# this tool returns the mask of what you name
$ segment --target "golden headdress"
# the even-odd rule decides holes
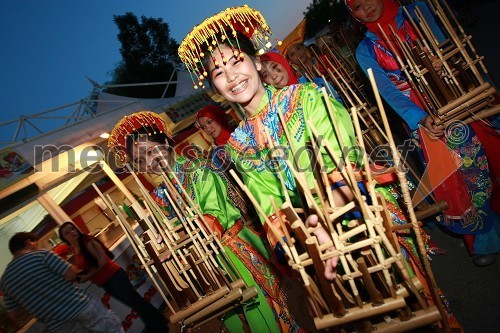
[[[116,124],[113,130],[112,130],[108,139],[108,147],[115,155],[118,160],[122,163],[126,163],[129,159],[126,146],[127,142],[127,136],[135,133],[139,133],[139,130],[144,129],[146,130],[148,136],[159,133],[165,133],[167,137],[171,138],[171,132],[169,127],[163,118],[162,118],[156,113],[149,111],[140,111],[124,117]]]
[[[239,7],[235,7],[229,8],[211,17],[204,20],[201,24],[196,26],[183,40],[178,50],[179,57],[191,74],[195,89],[199,87],[204,87],[203,80],[207,77],[208,73],[203,64],[203,60],[207,51],[212,54],[227,38],[235,56],[241,56],[241,51],[237,37],[238,32],[243,34],[251,40],[258,51],[259,54],[263,54],[266,50],[271,48],[270,38],[274,37],[278,44],[282,43],[275,38],[261,13],[254,9],[246,5]],[[227,36],[233,36],[236,40],[236,45],[230,42]]]

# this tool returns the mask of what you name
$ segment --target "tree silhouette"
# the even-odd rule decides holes
[[[106,84],[110,85],[140,83],[162,82],[176,79],[176,75],[172,75],[175,64],[179,63],[177,52],[178,44],[170,35],[169,25],[160,18],[147,18],[141,15],[141,22],[132,12],[128,12],[123,15],[114,15],[113,19],[119,30],[117,37],[121,45],[120,52],[122,59],[110,73],[112,80]],[[105,92],[124,96],[144,98],[162,98],[166,85],[150,85],[148,86],[122,87],[107,88]],[[164,97],[172,97],[175,93],[175,85],[170,85]]]
[[[306,39],[313,37],[324,28],[330,25],[339,26],[344,24],[349,20],[350,16],[349,12],[345,5],[343,0],[313,0],[311,4],[307,8],[306,12],[304,14],[306,21],[305,35]]]

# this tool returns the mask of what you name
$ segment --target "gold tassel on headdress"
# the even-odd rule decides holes
[[[258,51],[261,55],[272,46],[270,39],[272,37],[276,40],[277,44],[281,44],[272,33],[266,21],[260,12],[245,5],[241,7],[235,7],[229,8],[207,19],[195,27],[183,40],[178,50],[179,57],[191,74],[195,90],[199,87],[204,88],[203,80],[207,77],[208,73],[203,63],[207,51],[212,55],[215,50],[220,48],[220,44],[228,42],[233,51],[234,56],[238,56],[242,57],[241,51],[237,37],[238,32],[243,34],[251,40]],[[229,35],[236,39],[236,45],[230,42]],[[217,67],[218,64],[214,62]]]

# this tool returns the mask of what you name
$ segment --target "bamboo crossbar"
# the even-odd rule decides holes
[[[164,173],[162,178],[167,188],[165,195],[176,217],[169,221],[158,205],[152,198],[140,180],[129,166],[133,179],[136,183],[143,198],[143,208],[116,176],[112,179],[118,188],[126,193],[132,207],[134,215],[142,230],[140,234],[133,230],[126,218],[109,196],[104,196],[95,185],[96,190],[113,213],[123,229],[142,265],[171,312],[170,321],[175,322],[182,321],[184,326],[197,327],[210,318],[215,318],[249,301],[257,295],[255,287],[249,288],[242,280],[219,240],[212,232],[208,233],[199,209],[185,192],[180,191]],[[181,184],[177,178],[172,177],[174,182]],[[174,226],[172,221],[180,225]]]

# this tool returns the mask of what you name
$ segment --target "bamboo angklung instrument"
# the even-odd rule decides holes
[[[430,305],[420,294],[421,283],[409,274],[398,244],[394,242],[392,226],[383,223],[382,213],[387,209],[380,203],[375,191],[375,182],[371,175],[366,154],[361,173],[351,165],[345,153],[338,157],[328,141],[319,139],[319,135],[312,122],[308,122],[315,154],[327,154],[335,164],[355,199],[344,206],[337,206],[329,199],[330,185],[316,173],[317,178],[312,189],[306,180],[305,175],[297,171],[288,154],[275,155],[271,158],[282,158],[292,173],[299,192],[303,192],[307,204],[319,217],[318,226],[313,228],[306,224],[306,216],[300,216],[287,197],[282,207],[277,207],[272,198],[270,199],[285,237],[281,237],[274,224],[269,221],[258,201],[234,172],[230,172],[236,182],[249,197],[271,233],[277,238],[288,259],[288,263],[303,281],[310,308],[317,330],[333,327],[349,332],[374,330],[384,332],[405,331],[432,324],[442,319],[442,315],[436,305]],[[337,277],[329,281],[324,275],[325,262],[338,256]],[[361,216],[348,226],[343,226],[341,222],[345,213],[359,212]],[[329,236],[329,240],[319,243],[315,235],[319,228],[323,228]],[[360,174],[367,186],[369,199],[359,190],[357,183]],[[357,137],[363,146],[362,135],[357,117],[353,115]],[[313,159],[320,169],[324,166],[322,158]],[[419,225],[413,219],[405,227],[415,228]],[[339,133],[335,119],[331,119],[335,132]],[[426,256],[425,249],[419,248],[421,258]],[[331,108],[328,98],[325,99],[327,109]],[[415,232],[416,237],[420,237],[418,244],[422,242],[420,234]],[[277,176],[278,181],[283,182],[283,177]],[[386,132],[387,137],[391,140],[393,136]],[[411,202],[407,210],[412,211]],[[269,146],[278,145],[274,141]],[[290,149],[298,148],[288,145]]]
[[[130,224],[125,216],[112,201],[111,198],[105,196],[95,187],[100,196],[115,215],[149,276],[171,312],[170,321],[175,323],[180,322],[186,327],[197,327],[254,298],[257,294],[255,287],[247,287],[227,255],[220,241],[205,223],[202,214],[190,198],[186,198],[186,194],[177,178],[173,177],[175,184],[164,172],[161,176],[167,187],[166,193],[169,205],[173,211],[174,219],[168,220],[156,202],[151,198],[150,194],[128,164],[127,166],[144,199],[142,207],[121,181],[108,168],[103,168],[115,184],[125,195],[132,204],[134,215],[142,230],[139,234]]]
[[[356,82],[362,82],[361,76],[355,70],[350,77],[346,79],[337,69],[331,61],[333,57],[337,63],[341,63],[343,59],[339,58],[335,59],[335,55],[328,44],[325,43],[325,47],[328,52],[324,54],[324,58],[321,57],[313,50],[315,56],[326,70],[330,79],[339,90],[339,93],[348,109],[353,107],[363,125],[362,132],[363,137],[366,144],[365,149],[370,154],[382,147],[387,145],[388,139],[384,130],[380,127],[381,121],[376,106],[370,106],[373,104],[366,95],[367,92],[356,85]],[[412,167],[404,160],[405,164],[414,180],[420,178]],[[381,155],[377,153],[378,157],[384,157],[387,163],[394,165],[394,163],[388,154]],[[433,194],[425,188],[431,200],[435,201]],[[429,210],[435,210],[436,207],[434,203]],[[317,73],[325,79],[316,67]]]
[[[485,78],[492,82],[486,67],[482,61],[484,57],[478,55],[471,41],[471,36],[467,35],[446,2],[441,0],[430,0],[426,2],[437,23],[440,27],[445,38],[443,42],[439,41],[421,9],[417,5],[412,13],[405,6],[403,8],[407,22],[417,34],[418,37],[411,47],[407,42],[402,42],[393,29],[391,36],[384,37],[389,44],[395,39],[401,52],[399,63],[414,91],[419,95],[422,91],[427,98],[420,100],[425,109],[431,116],[437,126],[445,129],[457,121],[468,123],[500,113],[500,105],[494,105],[494,98],[495,90]],[[420,57],[413,57],[410,50],[416,50]]]
[[[403,189],[404,199],[407,206],[409,215],[416,237],[418,246],[421,256],[420,256],[426,270],[434,302],[438,309],[442,317],[441,322],[445,328],[449,329],[446,319],[446,312],[437,291],[436,281],[435,281],[431,266],[427,257],[425,248],[412,204],[410,195],[404,181],[404,174],[401,170],[401,166],[399,153],[394,143],[382,102],[377,87],[376,82],[371,69],[368,69],[368,73],[375,95],[382,118],[385,129],[386,128],[390,141],[389,141],[394,157],[398,171],[397,174]]]

